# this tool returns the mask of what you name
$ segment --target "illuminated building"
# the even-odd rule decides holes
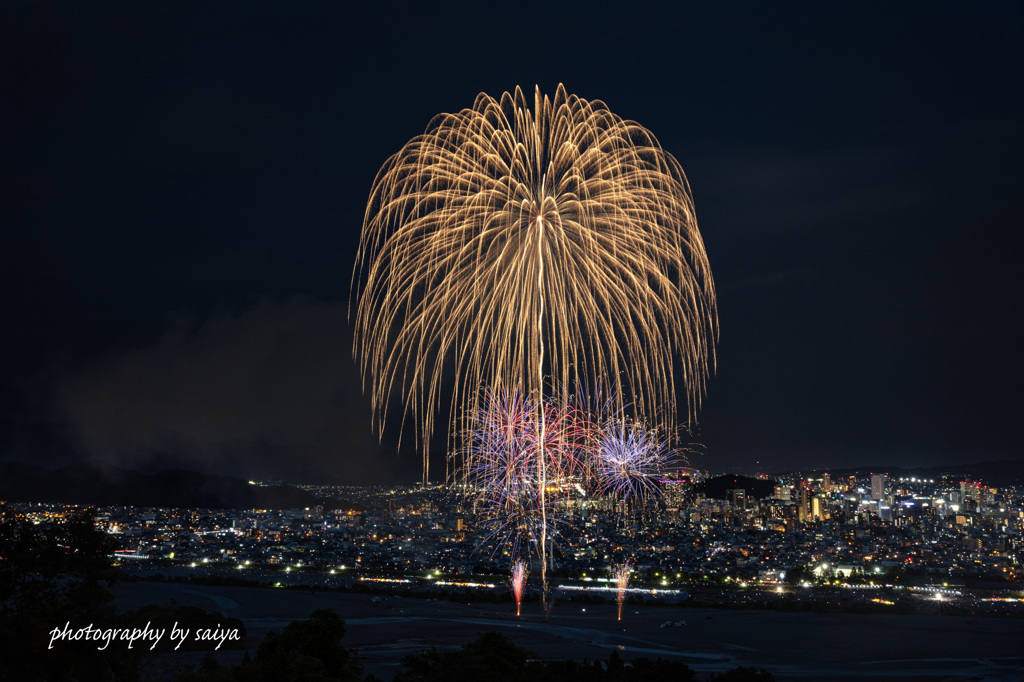
[[[871,490],[872,498],[876,500],[880,500],[884,498],[886,481],[886,476],[883,474],[872,474],[871,479]]]
[[[727,499],[736,507],[740,509],[746,509],[746,499],[745,490],[741,488],[736,489],[728,489],[726,492]]]

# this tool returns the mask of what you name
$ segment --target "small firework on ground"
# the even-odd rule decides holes
[[[527,577],[530,572],[525,562],[521,560],[517,560],[512,564],[509,584],[515,600],[516,606],[516,615],[519,616],[521,611],[521,603]]]
[[[622,612],[622,608],[624,603],[626,590],[629,583],[631,570],[631,566],[628,562],[616,566],[613,571],[613,575],[616,579],[617,591],[617,604],[618,620],[621,620]]]

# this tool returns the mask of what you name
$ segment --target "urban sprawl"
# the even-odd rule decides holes
[[[660,502],[640,509],[626,509],[606,499],[577,499],[561,510],[548,577],[552,589],[570,598],[613,598],[613,567],[628,562],[632,568],[631,591],[636,598],[677,603],[753,605],[784,601],[810,607],[901,609],[1013,614],[1020,613],[1024,522],[1024,491],[1017,488],[994,488],[970,480],[897,478],[879,474],[832,478],[829,474],[776,480],[772,496],[757,500],[743,488],[729,489],[723,499],[708,499],[699,493],[700,473],[663,482]],[[310,485],[299,486],[328,503],[303,509],[246,510],[109,507],[95,509],[97,525],[120,542],[114,558],[126,571],[142,577],[200,580],[242,579],[271,586],[467,594],[490,591],[504,596],[511,556],[491,523],[473,509],[471,493],[444,486],[359,487]],[[40,522],[59,520],[79,508],[50,503],[6,503],[6,509]]]

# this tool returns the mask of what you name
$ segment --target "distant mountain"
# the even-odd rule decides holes
[[[746,498],[761,499],[773,496],[776,481],[731,474],[704,479],[694,487],[694,492],[703,494],[706,498],[722,500],[727,499],[727,490],[744,489]]]
[[[40,466],[14,462],[0,462],[0,500],[15,502],[55,502],[103,506],[117,506],[266,509],[300,508],[314,506],[320,502],[313,496],[300,489],[289,486],[256,486],[234,478],[175,469],[169,469],[149,475],[126,469],[101,461],[91,461],[49,471]]]
[[[993,487],[1024,486],[1024,458],[1008,461],[969,463],[965,464],[907,468],[879,466],[833,469],[822,469],[794,472],[801,475],[812,474],[820,474],[826,471],[835,477],[876,473],[886,473],[890,478],[913,477],[938,480],[944,477],[958,479],[968,479],[981,482]]]

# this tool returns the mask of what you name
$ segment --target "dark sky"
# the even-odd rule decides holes
[[[869,464],[912,465],[1019,457],[1023,452],[1024,282],[1020,266],[1024,204],[1024,7],[1019,3],[916,2],[701,3],[660,10],[621,3],[479,3],[471,8],[435,3],[98,3],[7,2],[0,9],[0,274],[3,290],[0,414],[6,434],[0,457],[53,463],[70,455],[47,451],[41,429],[70,434],[78,451],[139,465],[176,464],[248,475],[332,476],[337,480],[387,478],[400,462],[416,470],[417,454],[396,455],[392,434],[378,447],[352,356],[346,305],[366,196],[380,164],[439,113],[468,107],[480,90],[496,96],[519,85],[552,93],[557,83],[649,128],[686,169],[719,295],[721,344],[697,432],[707,451],[695,464],[716,470]],[[250,457],[223,443],[260,440],[274,446]]]

